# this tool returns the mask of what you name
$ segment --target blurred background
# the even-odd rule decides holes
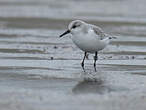
[[[0,0],[0,108],[4,110],[37,110],[46,110],[50,109],[55,110],[81,110],[97,109],[104,110],[124,110],[136,110],[138,109],[145,110],[146,92],[145,86],[146,82],[146,37],[146,18],[145,7],[146,1],[144,0]],[[83,52],[81,51],[74,45],[69,37],[59,38],[60,34],[65,31],[70,21],[78,19],[100,26],[106,33],[117,37],[117,39],[112,41],[108,47],[99,53],[99,60],[97,63],[97,73],[94,73],[92,55],[89,56],[89,60],[86,60],[85,65],[87,73],[84,73],[80,66],[80,62],[83,56]]]

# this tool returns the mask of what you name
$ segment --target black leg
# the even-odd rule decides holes
[[[99,52],[95,52],[94,61],[94,68],[96,73],[96,62],[98,59],[98,55],[97,57],[98,53]]]
[[[85,71],[84,66],[84,61],[86,57],[87,53],[86,51],[84,54],[84,57],[81,63],[81,65],[84,71]]]

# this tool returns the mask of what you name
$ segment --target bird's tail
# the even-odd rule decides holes
[[[117,37],[115,36],[110,36],[109,39],[117,39]]]
[[[112,36],[108,34],[104,34],[106,38],[107,37],[110,39],[117,39],[117,37],[116,36]]]
[[[109,39],[118,39],[116,38],[118,37],[114,36],[109,35]]]

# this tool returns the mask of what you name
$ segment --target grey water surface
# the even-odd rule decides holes
[[[0,109],[3,110],[98,110],[146,110],[146,34],[146,17],[145,8],[146,0],[0,0]],[[83,71],[80,65],[81,60],[83,56],[83,52],[78,49],[72,42],[69,36],[60,39],[59,36],[67,27],[68,23],[75,19],[80,19],[93,24],[100,26],[103,30],[109,34],[117,37],[117,39],[113,40],[109,46],[99,53],[99,60],[97,63],[97,72],[94,72],[93,63],[93,54],[89,55],[89,59],[85,61],[86,72]]]

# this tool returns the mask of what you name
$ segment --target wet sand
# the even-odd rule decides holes
[[[136,109],[145,110],[146,108],[145,102],[146,100],[146,43],[146,21],[145,19],[146,15],[144,11],[145,9],[144,0],[139,1],[135,0],[123,0],[125,1],[117,0],[101,0],[97,1],[93,0],[89,1],[63,0],[59,2],[56,0],[41,0],[43,1],[35,0],[0,0],[0,91],[0,108],[3,110],[49,110],[89,110],[93,109],[104,110],[138,110]],[[89,55],[89,59],[85,61],[86,72],[83,72],[80,63],[84,53],[81,51],[74,45],[69,37],[59,38],[59,36],[66,28],[69,22],[74,19],[81,19],[99,26],[103,28],[106,32],[114,36],[117,36],[117,39],[112,41],[108,47],[99,53],[99,60],[97,63],[97,72],[94,72],[93,63],[93,54]]]

